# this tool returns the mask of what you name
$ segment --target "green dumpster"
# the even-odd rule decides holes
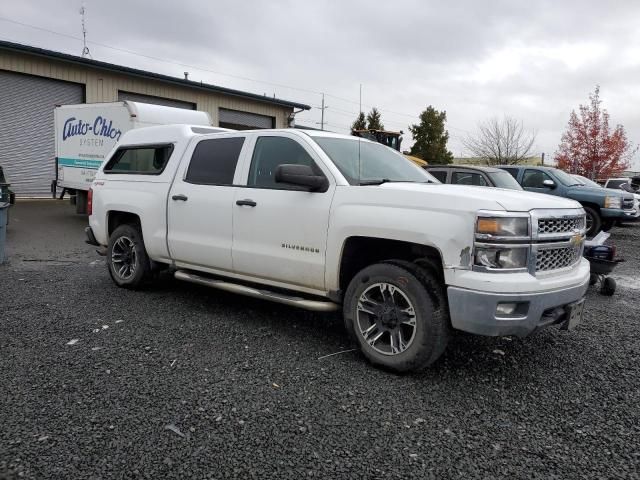
[[[6,259],[5,252],[6,236],[8,213],[10,205],[8,202],[2,202],[0,205],[0,264],[4,263]]]

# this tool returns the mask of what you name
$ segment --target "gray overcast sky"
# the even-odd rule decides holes
[[[363,85],[363,109],[378,105],[386,128],[404,130],[428,104],[447,112],[450,147],[457,157],[466,154],[460,140],[485,118],[507,114],[522,120],[527,128],[537,131],[536,151],[553,155],[572,109],[585,102],[596,84],[601,84],[601,96],[614,124],[622,122],[632,143],[640,144],[640,27],[640,1],[440,1],[398,0],[391,2],[332,0],[206,1],[183,0],[179,2],[104,0],[86,0],[88,36],[92,58],[181,77],[186,69],[192,79],[320,106],[321,92],[326,92],[326,128],[346,133],[358,110],[359,84]],[[76,37],[81,35],[79,0],[5,0],[0,8],[0,17]],[[82,53],[82,43],[75,39],[0,20],[0,39],[76,54]],[[320,109],[298,115],[298,124],[315,125],[320,119]],[[166,62],[104,47],[98,44],[134,51]],[[640,170],[640,155],[636,155],[633,168]],[[177,62],[203,68],[184,67]]]

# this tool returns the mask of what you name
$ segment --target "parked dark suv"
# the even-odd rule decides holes
[[[496,168],[480,166],[454,165],[433,165],[424,167],[429,173],[438,179],[441,183],[451,184],[470,185],[492,187],[522,190],[522,188],[514,178],[506,172]]]
[[[567,173],[556,168],[537,166],[506,165],[498,167],[508,172],[520,183],[524,190],[541,193],[545,193],[572,199],[578,201],[583,207],[586,213],[587,225],[587,236],[593,236],[601,230],[608,230],[618,221],[631,221],[635,220],[634,198],[632,194],[619,190],[600,188],[596,188],[586,185]]]

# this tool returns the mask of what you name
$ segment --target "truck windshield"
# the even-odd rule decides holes
[[[487,172],[487,174],[490,178],[496,187],[500,188],[504,188],[518,190],[522,190],[521,185],[515,180],[511,174],[505,171],[498,171],[496,172]]]
[[[573,176],[561,170],[557,169],[553,169],[553,173],[560,182],[566,186],[584,185],[584,184],[573,177]]]
[[[573,175],[574,178],[583,184],[588,187],[597,188],[601,188],[603,187],[599,184],[583,176],[579,175]]]
[[[372,184],[378,183],[397,182],[440,183],[437,179],[392,149],[382,145],[357,139],[336,138],[328,137],[314,137],[315,141],[329,157],[351,185]]]

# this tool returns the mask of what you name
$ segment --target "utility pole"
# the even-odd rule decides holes
[[[362,84],[360,84],[359,87],[359,113],[363,112],[362,111]]]
[[[321,122],[319,122],[320,126],[321,126],[321,130],[324,130],[324,123],[325,125],[324,116],[325,110],[329,107],[325,105],[325,95],[326,94],[322,93],[321,112]],[[318,122],[315,123],[318,124]]]
[[[544,151],[541,155],[541,165],[544,165],[545,155]]]
[[[87,57],[92,58],[91,54],[87,45],[86,37],[87,33],[85,23],[85,7],[83,2],[79,12],[81,14],[82,22],[83,44],[82,56],[83,58]]]

